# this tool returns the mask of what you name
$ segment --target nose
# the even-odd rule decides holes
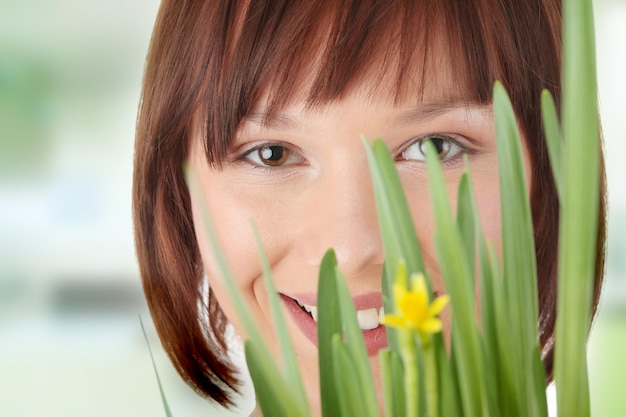
[[[332,170],[328,170],[321,175],[307,193],[307,210],[301,224],[306,225],[302,230],[299,243],[306,261],[310,265],[319,265],[323,255],[330,247],[334,249],[339,266],[346,277],[357,276],[376,270],[379,275],[384,259],[382,241],[378,223],[374,194],[366,158],[364,154],[356,163],[352,161]]]

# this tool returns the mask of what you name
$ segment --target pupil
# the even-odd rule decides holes
[[[266,146],[260,150],[260,156],[263,162],[269,165],[275,166],[282,164],[287,157],[288,153],[284,147],[277,145],[272,146]]]
[[[444,139],[440,138],[433,137],[435,138],[428,138],[427,140],[431,142],[435,148],[436,151],[438,155],[439,159],[443,159],[448,154],[450,149],[450,142]]]

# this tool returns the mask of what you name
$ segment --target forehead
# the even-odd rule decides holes
[[[311,87],[309,79],[280,105],[272,107],[270,91],[263,94],[254,104],[251,110],[243,118],[242,123],[251,122],[262,126],[281,129],[291,129],[298,125],[296,120],[308,114],[324,114],[328,112],[347,111],[353,115],[359,112],[367,113],[394,114],[393,123],[422,122],[432,120],[446,113],[457,110],[466,110],[473,107],[486,108],[485,103],[478,102],[463,85],[459,85],[446,68],[447,63],[443,62],[436,70],[426,69],[425,84],[420,79],[408,80],[400,92],[396,92],[393,78],[377,78],[370,75],[361,79],[350,88],[342,92],[341,96],[330,100],[313,102],[308,99]]]
[[[465,65],[457,27],[444,9],[429,2],[380,2],[377,6],[364,2],[357,2],[349,7],[342,6],[340,2],[321,2],[314,2],[307,8],[296,7],[292,1],[284,8],[280,17],[272,18],[271,11],[264,10],[265,18],[259,21],[253,1],[241,9],[228,47],[227,78],[245,78],[238,96],[247,101],[242,109],[244,116],[262,104],[270,115],[288,104],[303,103],[313,107],[338,100],[356,91],[378,101],[383,99],[395,104],[400,102],[441,101],[463,98],[467,100],[481,101],[471,83],[471,69]],[[248,56],[247,63],[241,60]]]

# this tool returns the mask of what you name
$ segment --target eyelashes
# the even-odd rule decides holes
[[[234,159],[235,162],[246,162],[256,167],[272,169],[273,168],[279,168],[294,165],[302,164],[306,162],[300,151],[295,150],[290,146],[286,144],[278,142],[267,142],[256,146],[246,151],[242,154]]]
[[[446,163],[455,159],[463,153],[471,153],[467,148],[462,145],[455,139],[451,136],[438,134],[431,134],[422,136],[414,140],[399,153],[395,160],[408,161],[414,160],[422,162],[426,161],[425,151],[427,142],[431,142],[435,149],[441,162]]]
[[[289,148],[280,144],[266,144],[254,148],[242,156],[251,162],[261,166],[275,167],[289,165],[300,162],[303,158]]]
[[[232,162],[243,162],[248,163],[255,167],[273,170],[286,167],[306,164],[307,161],[302,152],[289,144],[282,142],[264,142],[247,150],[234,158]],[[452,163],[464,154],[471,154],[472,152],[453,136],[442,134],[428,134],[412,139],[397,152],[396,161],[410,161],[425,162],[425,145],[429,140],[434,146],[442,164]]]

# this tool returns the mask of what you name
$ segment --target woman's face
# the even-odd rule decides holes
[[[421,100],[410,98],[394,104],[384,95],[373,93],[371,89],[357,89],[340,100],[319,107],[307,108],[303,102],[295,100],[267,123],[263,123],[264,102],[260,102],[254,112],[243,121],[230,147],[229,154],[221,169],[210,167],[206,160],[200,135],[194,138],[190,154],[192,165],[200,179],[206,200],[221,243],[239,287],[271,348],[278,353],[277,339],[273,335],[272,317],[250,220],[257,225],[271,266],[301,370],[313,407],[318,408],[318,375],[315,314],[319,265],[325,251],[333,247],[357,308],[374,375],[380,371],[376,351],[385,345],[384,327],[377,327],[377,317],[381,305],[381,276],[384,258],[372,186],[364,147],[359,135],[363,134],[369,139],[382,138],[394,156],[423,252],[424,262],[437,292],[446,292],[437,263],[433,237],[433,217],[422,146],[425,138],[432,139],[440,151],[445,182],[451,201],[455,206],[457,185],[464,167],[463,154],[469,158],[481,221],[487,239],[500,246],[500,217],[496,147],[491,107],[472,102],[446,87],[447,83],[434,81],[426,89]],[[245,335],[211,254],[202,225],[195,196],[193,200],[195,225],[207,276],[223,311],[239,332]],[[444,313],[444,327],[449,327],[449,314]]]

